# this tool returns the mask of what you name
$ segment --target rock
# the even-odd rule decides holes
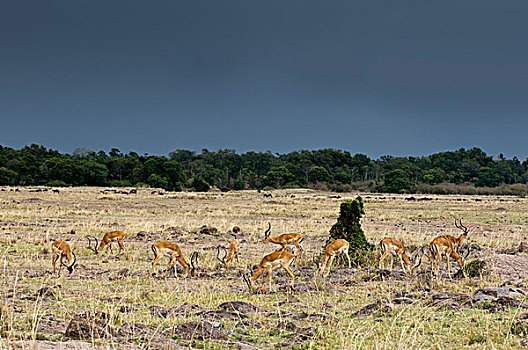
[[[238,301],[231,301],[220,304],[218,307],[218,309],[230,311],[236,311],[244,314],[248,314],[264,312],[262,309],[252,304],[246,302]]]
[[[205,225],[201,227],[200,227],[198,231],[201,234],[205,234],[212,235],[217,233],[218,231],[215,227],[209,226],[205,226]]]
[[[68,325],[64,334],[67,337],[72,339],[87,340],[105,338],[111,338],[117,334],[114,329],[107,325],[107,323],[101,320],[95,319],[90,319],[83,315],[77,315],[70,321]]]
[[[45,298],[57,299],[57,296],[58,292],[56,291],[56,287],[50,285],[42,287],[38,290],[37,295],[38,297]]]
[[[377,302],[369,304],[362,308],[358,311],[352,314],[352,316],[359,317],[365,317],[372,314],[375,314],[379,316],[392,313],[393,312],[392,308],[388,305],[387,306],[386,301],[382,300],[378,300]]]
[[[223,324],[217,322],[213,322],[203,320],[199,321],[194,321],[182,323],[174,326],[173,330],[174,334],[185,340],[206,340],[210,339],[221,340],[227,340],[228,338],[225,334],[221,328],[223,328]]]
[[[527,293],[521,289],[512,287],[485,287],[480,289],[475,292],[472,299],[474,303],[481,303],[487,301],[495,301],[501,298],[507,297],[508,298],[523,298]]]
[[[514,280],[528,280],[528,269],[525,267],[528,266],[528,255],[521,254],[519,255],[493,254],[488,256],[484,256],[480,259],[486,262],[484,272],[493,277],[500,279],[501,281]]]
[[[521,242],[518,249],[518,252],[524,253],[528,253],[528,243],[526,242]]]
[[[133,340],[137,342],[149,344],[149,349],[157,349],[161,348],[166,349],[185,349],[188,347],[183,347],[176,341],[164,336],[166,332],[165,328],[161,329],[160,326],[148,326],[143,324],[133,323],[126,323],[119,329],[118,333],[121,337],[126,337],[128,341]]]
[[[66,328],[66,323],[60,320],[53,314],[43,315],[39,320],[37,327],[37,333],[44,334],[63,334]]]
[[[186,317],[197,311],[203,309],[199,306],[194,304],[185,304],[175,307],[169,308],[165,308],[157,306],[150,306],[150,311],[151,315],[156,316],[163,318],[168,318],[176,316],[184,316]]]
[[[239,313],[226,311],[222,310],[210,310],[208,311],[201,311],[194,314],[203,317],[204,318],[215,320],[228,319],[233,320],[237,320],[247,318],[247,316],[243,314]]]
[[[291,321],[280,321],[277,326],[277,328],[286,330],[290,332],[296,332],[301,329]]]
[[[528,313],[523,313],[516,318],[512,324],[511,329],[512,333],[522,336],[527,336],[528,334]]]

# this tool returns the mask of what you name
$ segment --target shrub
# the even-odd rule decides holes
[[[360,264],[369,260],[369,253],[373,250],[374,246],[368,242],[361,227],[360,219],[364,213],[362,197],[358,196],[356,199],[343,202],[340,207],[340,213],[336,223],[332,227],[330,230],[330,236],[326,245],[337,239],[345,239],[350,245],[349,250],[349,254],[351,258],[355,263]]]
[[[192,182],[191,185],[192,189],[193,187],[195,191],[200,192],[205,192],[209,191],[210,187],[209,183],[206,182],[206,181],[199,177],[195,177]]]

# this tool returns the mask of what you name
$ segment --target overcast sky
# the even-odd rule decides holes
[[[34,142],[69,154],[79,146],[97,151],[116,147],[124,151],[164,155],[176,149],[234,149],[241,153],[252,150],[284,153],[302,149],[336,148],[377,158],[382,155],[427,155],[441,151],[478,147],[495,157],[500,153],[523,160],[528,157],[528,0],[359,1],[251,1],[247,0],[177,1],[19,0],[2,2],[0,9],[0,144],[18,148]]]

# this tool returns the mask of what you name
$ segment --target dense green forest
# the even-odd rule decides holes
[[[78,149],[71,154],[66,154],[34,144],[17,150],[12,148],[0,146],[0,185],[95,186],[135,186],[156,187],[174,191],[187,190],[206,191],[214,186],[222,191],[248,189],[294,188],[300,187],[336,191],[349,191],[356,190],[398,193],[502,193],[524,195],[527,189],[528,177],[528,161],[520,162],[517,158],[507,159],[501,155],[495,159],[478,148],[466,149],[438,153],[422,157],[403,157],[383,156],[378,159],[372,159],[367,156],[334,149],[304,150],[282,154],[267,152],[250,152],[239,154],[229,149],[214,151],[203,150],[199,153],[187,150],[175,150],[166,156],[140,155],[134,152],[124,154],[118,149],[113,148],[109,152]]]

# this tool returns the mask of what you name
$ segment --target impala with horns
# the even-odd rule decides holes
[[[153,244],[151,248],[154,254],[154,259],[152,263],[152,273],[153,277],[156,274],[154,269],[163,255],[167,256],[170,258],[167,269],[167,277],[169,273],[171,266],[174,268],[174,276],[177,277],[176,270],[176,261],[179,262],[186,271],[190,277],[194,277],[196,268],[198,264],[198,252],[193,252],[190,259],[191,268],[185,259],[179,246],[171,242],[165,241],[160,241]]]
[[[232,239],[229,244],[229,245],[228,249],[222,246],[217,246],[217,258],[223,265],[227,265],[227,263],[231,260],[233,260],[239,263],[239,254],[240,244],[237,239]],[[220,250],[223,250],[224,254],[223,257],[220,257]]]
[[[253,283],[257,278],[265,272],[267,272],[269,284],[269,291],[272,292],[272,270],[281,266],[291,277],[290,289],[293,290],[295,275],[291,269],[290,266],[296,257],[297,255],[285,250],[280,250],[267,255],[262,259],[258,267],[253,274],[251,278],[249,278],[249,275],[244,274],[243,278],[246,283],[248,287],[250,292],[252,292]]]
[[[56,274],[55,273],[56,267],[56,261],[59,260],[58,276],[60,276],[61,270],[62,264],[67,268],[70,275],[73,273],[76,262],[76,257],[71,248],[69,244],[62,240],[57,240],[52,243],[52,275]],[[66,258],[68,262],[66,264],[62,259]]]
[[[379,261],[378,268],[381,269],[383,260],[389,255],[391,256],[390,271],[393,267],[394,257],[397,256],[399,257],[401,266],[403,271],[405,272],[404,263],[406,264],[411,275],[413,275],[413,271],[421,264],[423,253],[423,249],[416,250],[418,251],[414,258],[414,262],[419,261],[414,266],[406,252],[404,245],[399,241],[393,238],[387,237],[379,241],[380,250],[382,254]],[[417,259],[419,255],[419,260]]]
[[[270,231],[271,233],[271,223],[268,223],[269,225],[268,229],[265,232],[265,237],[264,241],[269,242],[276,244],[281,245],[282,251],[286,251],[286,246],[290,244],[294,244],[297,249],[297,255],[301,255],[303,251],[302,244],[305,238],[305,236],[301,234],[297,233],[288,233],[282,234],[278,236],[272,237]]]
[[[458,263],[462,270],[464,266],[463,260],[457,251],[464,239],[468,238],[469,232],[469,228],[463,225],[460,218],[458,224],[456,217],[453,216],[455,220],[455,226],[459,229],[463,231],[458,238],[450,235],[444,235],[434,238],[429,245],[429,249],[432,256],[432,271],[435,276],[438,276],[439,270],[439,264],[441,260],[444,253],[447,261],[447,267],[448,275],[450,275],[450,257],[454,258]],[[470,250],[468,248],[468,255]]]
[[[331,267],[334,259],[336,255],[346,256],[348,263],[348,267],[351,268],[351,261],[348,252],[349,246],[349,242],[343,239],[337,239],[331,243],[326,247],[324,256],[320,265],[314,259],[314,261],[319,269],[319,274],[323,275],[324,272],[327,265],[328,267],[327,271],[324,277],[326,277],[330,273]]]
[[[123,242],[127,235],[123,232],[119,231],[113,231],[105,234],[102,239],[100,243],[98,241],[96,237],[92,237],[95,241],[95,245],[96,246],[92,247],[90,237],[88,237],[88,249],[92,250],[98,257],[105,247],[107,247],[107,256],[109,251],[113,255],[112,246],[112,242],[117,242],[119,246],[119,250],[118,255],[122,254],[125,249]]]

